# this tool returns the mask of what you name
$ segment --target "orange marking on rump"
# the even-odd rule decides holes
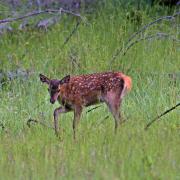
[[[118,73],[119,77],[122,78],[123,78],[125,84],[125,88],[129,91],[131,90],[132,86],[132,81],[131,77],[127,76],[122,73]]]

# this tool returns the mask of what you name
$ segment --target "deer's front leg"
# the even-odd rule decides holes
[[[60,108],[56,108],[54,111],[54,122],[55,134],[58,135],[59,130],[58,121],[58,117],[60,113],[65,113],[70,111],[70,110],[64,107],[58,107]]]

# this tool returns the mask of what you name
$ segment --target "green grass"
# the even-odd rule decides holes
[[[31,70],[33,73],[27,81],[16,79],[5,84],[0,90],[0,121],[4,124],[6,131],[0,130],[0,176],[4,179],[138,179],[180,179],[180,109],[176,110],[163,117],[159,122],[154,123],[148,131],[144,131],[145,125],[156,116],[168,108],[178,103],[180,99],[179,52],[179,44],[169,39],[143,41],[133,46],[125,56],[119,56],[110,66],[109,61],[116,49],[122,46],[130,35],[139,28],[137,24],[127,20],[124,10],[114,10],[110,7],[88,19],[88,24],[81,24],[77,32],[73,36],[65,47],[61,48],[64,41],[75,24],[75,20],[63,18],[61,22],[46,33],[38,31],[17,32],[2,36],[0,40],[0,56],[1,64],[0,69],[6,72],[14,70],[18,67]],[[115,70],[122,71],[133,78],[133,89],[124,99],[121,110],[124,117],[128,120],[118,129],[118,133],[114,136],[114,120],[105,105],[87,114],[85,109],[77,131],[77,142],[73,142],[72,125],[73,112],[60,116],[61,132],[61,140],[56,137],[53,130],[39,125],[34,125],[30,128],[25,124],[29,118],[41,120],[44,113],[43,120],[49,125],[53,125],[53,111],[58,104],[50,105],[47,88],[39,80],[38,74],[43,73],[51,77],[62,77],[68,74],[78,74],[104,71]],[[169,32],[178,38],[179,30],[174,28],[166,22],[159,26],[154,26],[147,30],[146,34],[157,32]],[[145,10],[141,12],[142,20],[139,26],[143,26],[157,17],[155,10],[149,13]],[[175,83],[168,73],[177,73]],[[73,57],[81,68],[71,62]],[[107,115],[111,116],[104,120]]]

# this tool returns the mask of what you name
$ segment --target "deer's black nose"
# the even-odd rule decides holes
[[[50,99],[50,103],[53,104],[55,103],[55,100],[54,99]]]

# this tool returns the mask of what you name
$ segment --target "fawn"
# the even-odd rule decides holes
[[[115,132],[116,132],[120,119],[120,112],[119,110],[122,99],[128,90],[129,91],[132,85],[131,77],[127,76],[120,72],[106,72],[102,73],[98,73],[83,75],[76,76],[72,76],[68,75],[60,80],[56,79],[50,79],[44,75],[40,74],[40,80],[48,85],[48,90],[50,94],[50,101],[53,105],[57,100],[62,106],[54,110],[54,125],[56,136],[59,132],[58,121],[58,115],[61,113],[65,113],[70,111],[74,111],[73,130],[74,139],[75,139],[76,127],[78,122],[79,122],[83,107],[85,107],[104,102],[106,103],[115,120]]]

